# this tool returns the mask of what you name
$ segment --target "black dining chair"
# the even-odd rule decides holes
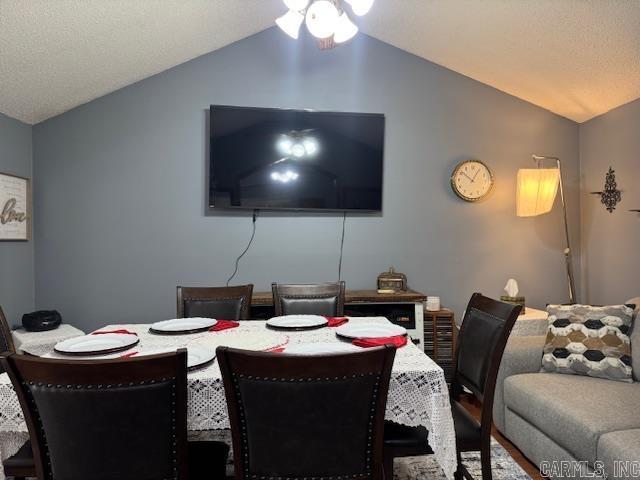
[[[222,374],[231,426],[234,455],[235,478],[239,480],[267,478],[303,478],[364,479],[379,480],[383,478],[382,457],[383,424],[388,388],[395,350],[391,345],[355,353],[321,356],[302,356],[239,350],[218,346],[217,354]]]
[[[177,287],[177,318],[200,317],[230,320],[246,320],[250,318],[250,311],[253,288],[253,284],[228,287]]]
[[[521,306],[497,301],[475,292],[469,302],[458,337],[454,373],[451,389],[451,406],[455,429],[458,465],[455,478],[473,479],[461,460],[461,452],[480,451],[482,475],[483,480],[492,480],[490,446],[494,396],[497,374],[505,347],[510,333],[521,311]],[[393,458],[405,456],[414,456],[432,453],[427,444],[428,436],[426,429],[387,424],[385,428],[385,467],[388,473],[393,467]],[[463,391],[463,387],[469,390],[482,406],[480,422],[476,421],[472,416],[458,401]]]
[[[227,451],[214,441],[208,450],[198,442],[192,450],[187,442],[187,389],[186,382],[187,354],[185,348],[177,352],[136,358],[107,360],[56,360],[12,354],[1,359],[19,398],[32,442],[37,479],[94,480],[140,480],[224,478]],[[203,454],[207,455],[205,461],[195,457]],[[198,471],[203,465],[207,466],[206,471]]]
[[[311,284],[281,284],[273,283],[272,288],[274,307],[276,316],[285,315],[306,314],[315,315],[338,316],[344,315],[345,292],[345,281],[337,283]]]

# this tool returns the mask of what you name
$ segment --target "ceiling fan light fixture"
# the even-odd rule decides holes
[[[357,26],[351,20],[345,11],[340,16],[336,25],[334,36],[334,42],[339,43],[343,43],[351,39],[357,34],[359,30]]]
[[[367,14],[371,9],[375,0],[346,0],[346,2],[350,4],[354,13],[358,16],[362,16]]]
[[[309,0],[283,0],[283,1],[287,8],[291,10],[298,11],[304,10],[308,6],[309,2]]]
[[[282,16],[276,19],[276,23],[286,34],[295,39],[298,39],[299,35],[300,28],[304,20],[304,16],[298,11],[290,10]]]
[[[306,25],[310,33],[315,37],[319,39],[323,39],[331,37],[335,32],[339,16],[339,12],[331,0],[317,0],[307,9],[306,16]]]

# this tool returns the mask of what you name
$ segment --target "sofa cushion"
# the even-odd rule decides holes
[[[597,444],[600,434],[631,428],[640,428],[640,415],[636,415],[640,400],[640,383],[626,383],[588,377],[542,373],[530,373],[511,376],[506,379],[504,385],[504,400],[507,407],[540,430],[580,460],[586,460],[592,464],[596,460]]]
[[[608,479],[623,479],[640,477],[640,429],[632,429],[603,434],[598,441],[598,447],[597,451],[598,461],[603,462],[606,474]],[[625,468],[633,470],[625,470]]]
[[[543,370],[549,372],[583,375],[622,381],[632,382],[632,361],[629,335],[633,320],[633,309],[625,305],[597,307],[585,305],[551,305],[547,307],[548,314],[548,332],[542,360]]]

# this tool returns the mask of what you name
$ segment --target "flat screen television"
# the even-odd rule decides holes
[[[219,208],[282,210],[349,211],[376,212],[382,210],[383,161],[385,117],[381,114],[372,114],[223,106],[211,105],[210,112],[209,206]]]

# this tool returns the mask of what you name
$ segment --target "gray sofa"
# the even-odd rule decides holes
[[[549,478],[586,478],[604,472],[608,479],[633,478],[618,467],[630,465],[615,462],[640,461],[640,325],[635,325],[631,334],[632,361],[635,381],[630,383],[573,375],[541,373],[541,359],[545,336],[510,337],[503,357],[497,381],[494,408],[494,420],[496,427],[532,461],[539,466],[544,462]],[[572,471],[578,464],[561,464],[564,461],[580,462],[580,470]]]

